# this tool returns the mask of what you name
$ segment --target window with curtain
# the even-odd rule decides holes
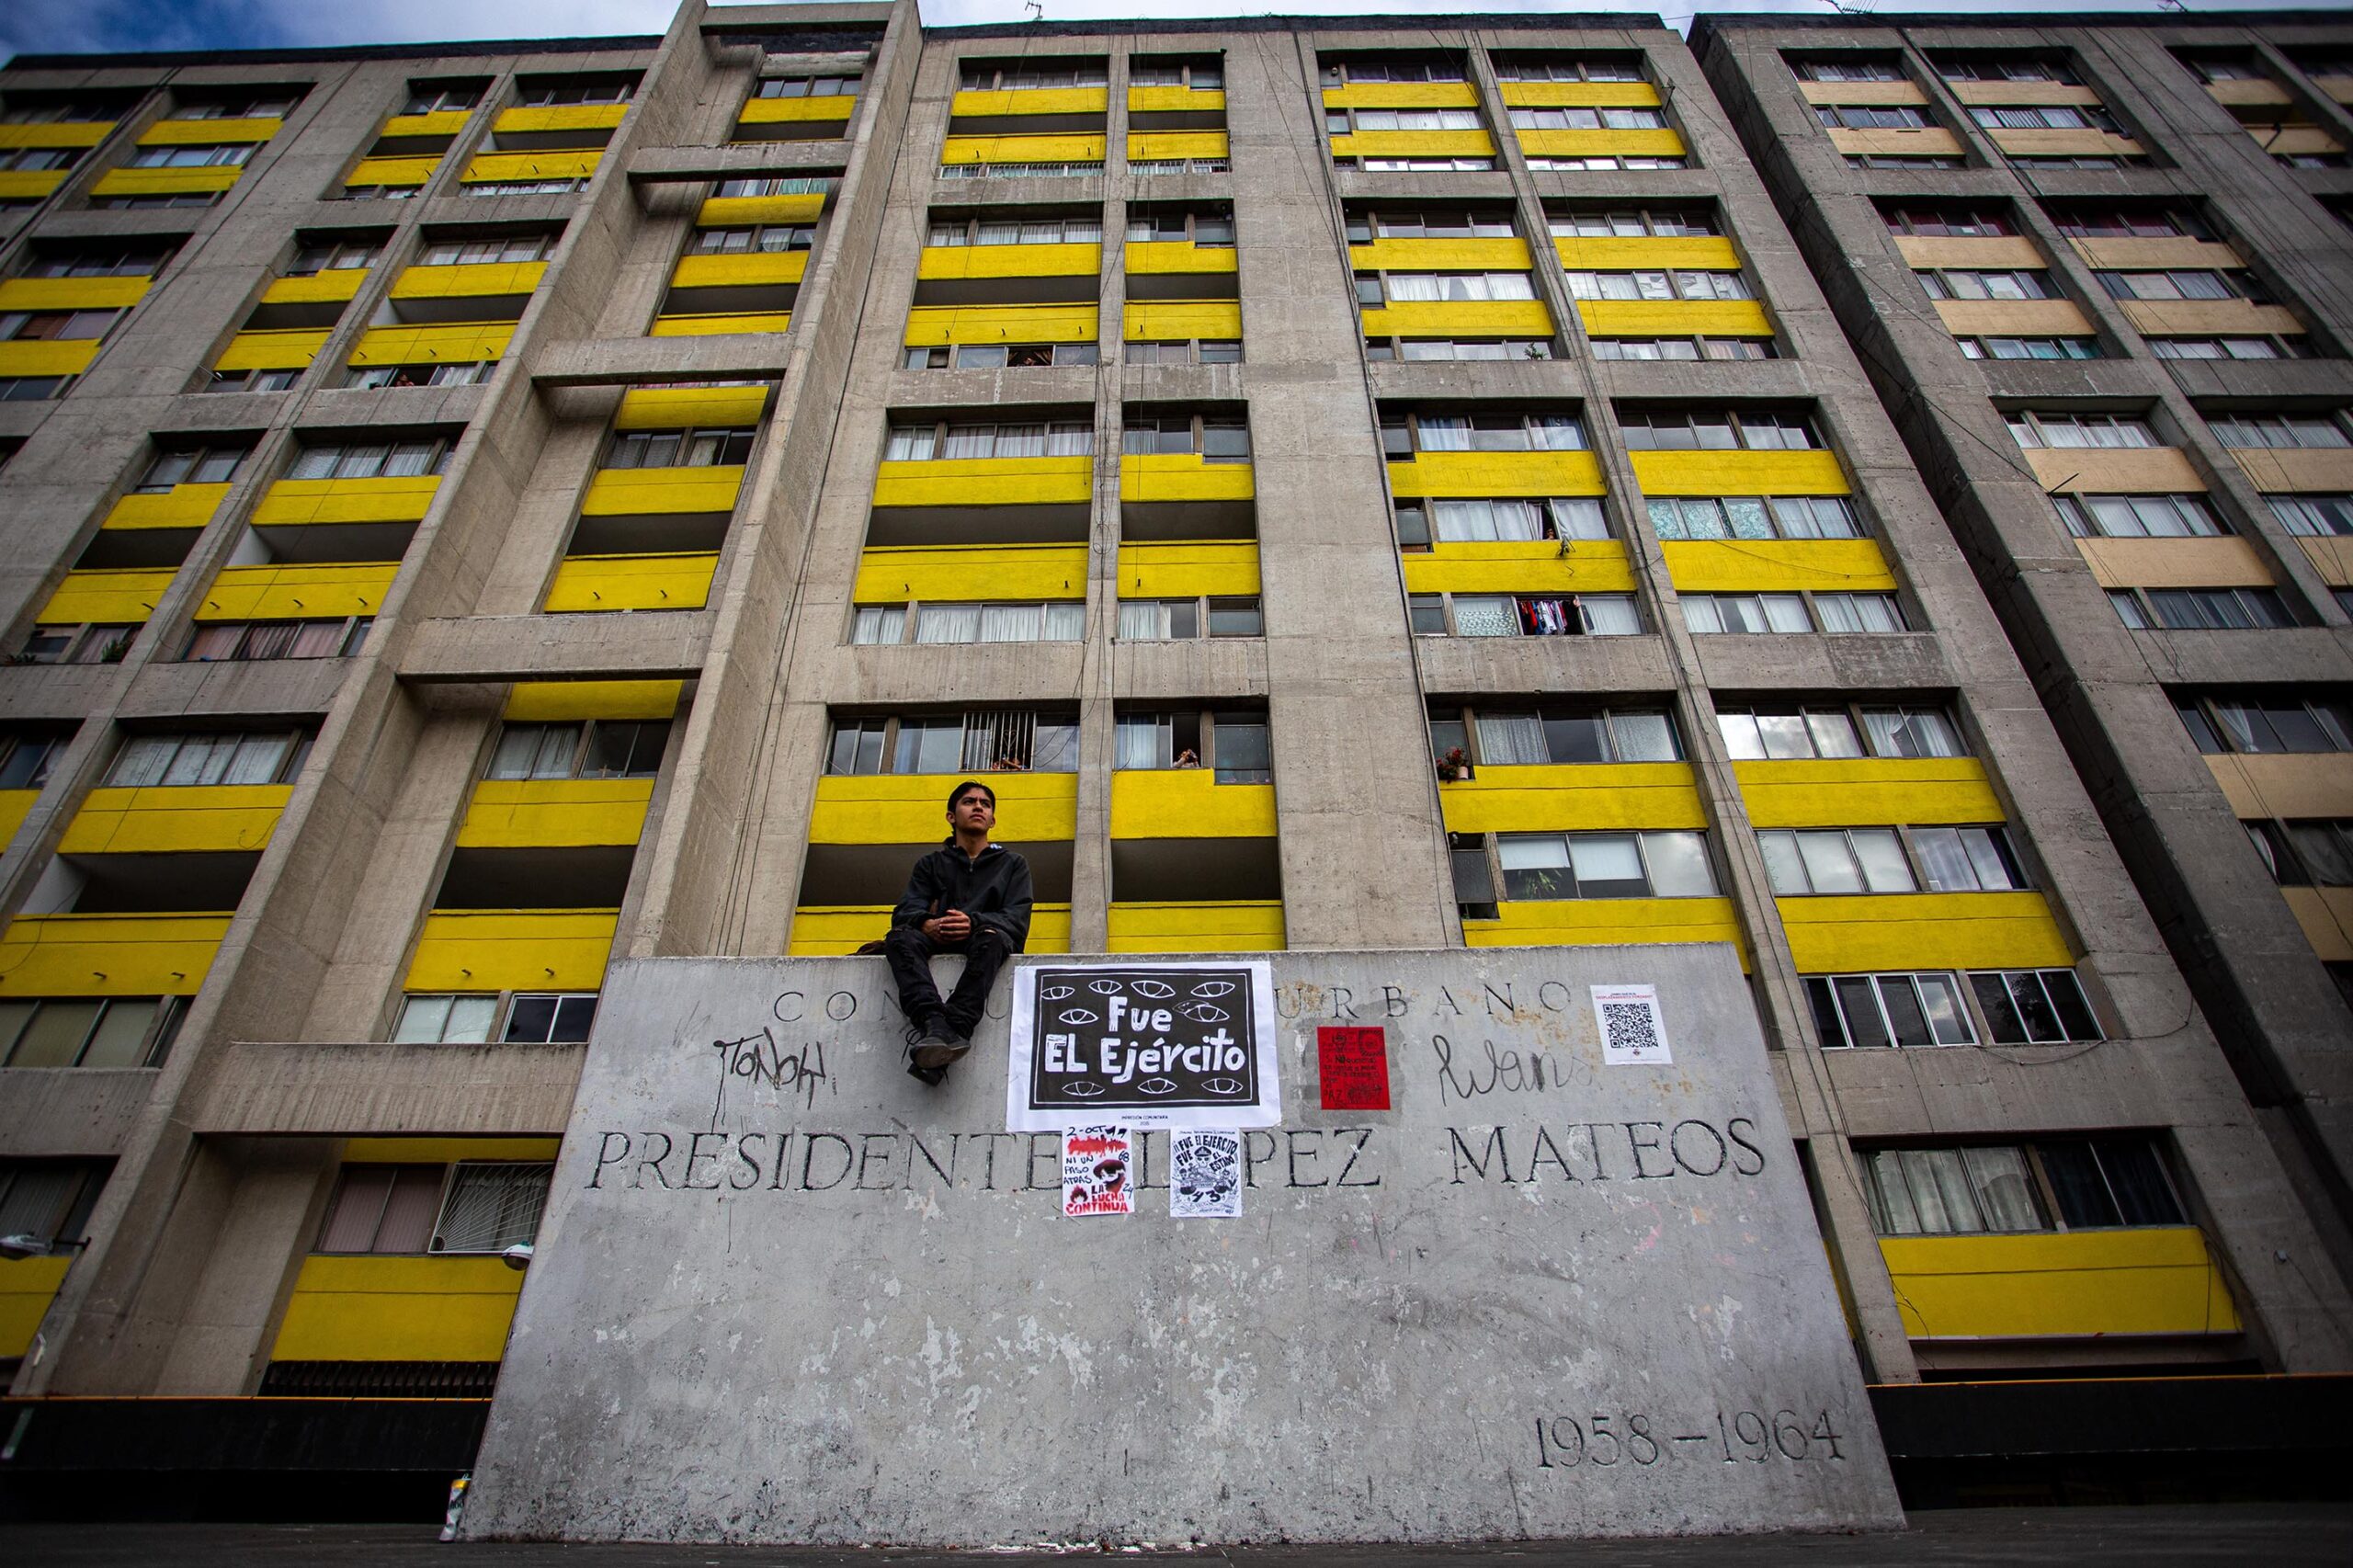
[[[497,1253],[535,1240],[552,1175],[552,1165],[542,1163],[461,1163],[454,1166],[429,1250],[438,1253]]]

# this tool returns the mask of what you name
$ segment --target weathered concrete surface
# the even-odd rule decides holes
[[[1251,1134],[1243,1219],[1175,1221],[1167,1216],[1165,1134],[1148,1140],[1134,1215],[1069,1220],[1059,1214],[1058,1135],[1004,1133],[1006,982],[972,1056],[939,1092],[906,1076],[884,967],[875,960],[666,960],[622,963],[611,973],[483,1450],[465,1525],[471,1536],[947,1544],[1078,1539],[1164,1541],[1428,1540],[1893,1527],[1900,1518],[1745,988],[1727,947],[1274,955],[1286,1125]],[[1313,1027],[1336,1021],[1384,1028],[1392,1110],[1322,1111]],[[1588,986],[1654,983],[1676,1056],[1672,1066],[1605,1066]],[[728,1075],[729,1043],[766,1030],[767,1076]]]

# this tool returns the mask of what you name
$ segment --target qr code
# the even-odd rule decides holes
[[[1645,1002],[1604,1002],[1599,1006],[1606,1034],[1606,1048],[1616,1051],[1646,1051],[1658,1050],[1661,1044],[1656,1028],[1656,1015],[1652,1006]]]

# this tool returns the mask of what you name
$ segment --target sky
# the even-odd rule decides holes
[[[660,33],[675,8],[671,0],[0,0],[0,54],[323,46],[442,40]],[[1681,27],[1694,10],[1832,14],[1830,0],[1510,0],[1439,4],[1405,0],[1297,0],[1272,6],[1244,0],[1041,0],[1048,20],[1323,13],[1446,15],[1470,9],[1501,12],[1651,11]],[[2161,0],[1850,0],[1845,8],[1867,13],[1969,12],[2019,16],[2047,2],[2065,10],[2159,11]],[[920,0],[928,26],[1022,21],[1029,16],[1025,0]],[[2279,7],[2283,0],[2186,0],[2192,14]]]

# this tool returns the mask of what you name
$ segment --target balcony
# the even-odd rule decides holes
[[[2102,588],[2276,586],[2268,564],[2250,541],[2234,535],[2211,538],[2083,538],[2074,541]]]
[[[1179,599],[1256,597],[1262,590],[1257,549],[1254,540],[1240,542],[1140,542],[1130,537],[1120,543],[1118,558],[1118,597],[1142,599]]]
[[[1095,300],[1102,262],[1102,244],[1075,242],[1026,244],[929,245],[919,256],[917,302],[1032,303]],[[1031,279],[1079,279],[1077,284],[1030,284]]]
[[[1938,127],[1915,130],[1854,130],[1832,127],[1825,131],[1835,150],[1847,156],[1920,156],[1949,159],[1958,164],[1964,154],[1963,145],[1951,131]]]
[[[312,1255],[302,1262],[269,1355],[273,1361],[498,1362],[502,1356],[524,1276],[497,1256],[348,1256]]]
[[[2073,967],[2075,955],[2042,892],[2028,892],[1786,896],[1776,900],[1796,968],[1805,973],[1836,973],[1888,970],[2046,968]]]
[[[2222,1270],[2198,1228],[2177,1227],[2014,1233],[1884,1237],[1880,1242],[1906,1333],[1918,1342],[2235,1335],[2243,1328]]]
[[[40,171],[0,171],[0,200],[32,202],[43,200],[55,192],[73,171],[58,169]],[[102,177],[102,181],[115,177],[111,174]]]
[[[853,600],[865,605],[911,601],[1035,601],[1084,598],[1087,577],[1087,547],[1063,543],[950,546],[870,546],[862,554],[853,590]]]
[[[685,256],[678,262],[650,336],[695,335],[750,332],[779,332],[785,330],[810,258],[807,250]]]
[[[2186,454],[2176,449],[2162,447],[2136,449],[2025,448],[2021,453],[2043,490],[2052,494],[2157,494],[2202,492],[2208,487]],[[2258,477],[2256,482],[2268,489],[2283,488]],[[2268,459],[2275,454],[2266,452],[2252,455]]]
[[[680,517],[693,514],[731,513],[736,505],[745,471],[742,465],[599,469],[582,496],[582,517]]]
[[[235,335],[214,363],[215,370],[304,369],[313,364],[331,335],[331,327],[244,330]]]
[[[117,120],[99,121],[59,121],[0,124],[0,148],[96,147],[120,123]]]
[[[1932,302],[1946,329],[1957,336],[2059,336],[2089,337],[2097,330],[2080,306],[2072,301],[2061,299],[2030,301],[1991,301],[1939,300]],[[2301,331],[2301,325],[2289,330]]]
[[[2117,307],[2137,331],[2149,335],[2230,335],[2301,336],[2306,328],[2289,308],[2241,299],[2206,301],[2120,301]]]
[[[726,227],[761,224],[812,223],[823,215],[837,182],[836,176],[818,176],[796,183],[810,185],[811,189],[781,191],[772,195],[707,198],[699,208],[695,221],[696,227]]]
[[[547,613],[582,613],[650,609],[699,609],[706,604],[718,561],[716,551],[620,554],[570,554],[559,564],[541,610]]]
[[[946,836],[944,801],[960,775],[895,774],[819,778],[808,835],[810,845],[789,953],[796,955],[852,952],[861,943],[881,937],[915,858]],[[1069,773],[983,772],[998,799],[997,840],[1029,861],[1036,895],[1029,952],[1069,951],[1072,839],[1075,828],[1076,775]]]
[[[457,363],[494,362],[502,359],[516,329],[516,322],[510,321],[415,325],[377,325],[369,327],[358,342],[348,362],[354,369],[374,365],[398,366],[436,362]]]
[[[1243,336],[1243,319],[1239,301],[1222,299],[1145,300],[1131,297],[1126,302],[1121,334],[1125,342],[1174,342],[1196,340],[1240,341]]]
[[[1852,493],[1836,455],[1826,450],[1633,450],[1630,459],[1643,494],[1655,496],[1773,494],[1787,495],[1844,495]]]
[[[420,187],[428,182],[440,163],[442,154],[437,153],[422,155],[363,156],[345,175],[344,185],[348,189],[362,189],[380,187],[396,189]]]
[[[64,856],[144,854],[256,853],[267,847],[293,789],[290,784],[102,788],[91,790],[63,835],[56,852]]]
[[[394,280],[388,295],[396,320],[403,323],[517,321],[545,275],[545,261],[423,266],[407,267]]]
[[[878,466],[873,500],[875,508],[945,509],[951,511],[998,506],[1086,508],[1091,499],[1095,459],[1091,456],[883,461]]]
[[[165,119],[155,121],[137,139],[140,146],[172,145],[210,145],[243,142],[259,143],[271,140],[284,127],[282,117],[245,117],[226,119]]]
[[[1230,159],[1229,131],[1219,130],[1133,130],[1127,136],[1126,159],[1131,165],[1159,163],[1225,162]]]
[[[1398,498],[1479,498],[1600,495],[1606,493],[1597,456],[1588,450],[1424,451],[1407,460],[1390,460],[1388,469],[1392,491]],[[1705,493],[1741,494],[1736,486]],[[1638,473],[1642,458],[1652,454],[1635,453]],[[1842,475],[1836,493],[1846,493]]]
[[[232,919],[230,913],[66,913],[19,915],[0,935],[0,997],[190,995],[199,988]]]
[[[1873,758],[1738,760],[1733,766],[1752,825],[1759,828],[1832,827],[1852,823],[1978,824],[2002,821],[2006,814],[1983,763],[1971,757],[1908,759]]]
[[[745,386],[691,386],[663,388],[632,388],[623,392],[614,426],[617,430],[673,429],[715,426],[742,426],[756,425],[764,417],[773,386],[762,383]]]
[[[367,267],[324,269],[311,275],[278,278],[265,290],[260,301],[263,305],[295,305],[344,304],[355,298],[370,272]]]
[[[1659,548],[1678,592],[1893,592],[1899,585],[1877,540],[1664,540]]]
[[[618,910],[581,907],[506,909],[436,908],[426,916],[403,987],[409,992],[592,991],[600,989],[616,932]]]
[[[1472,778],[1442,783],[1439,795],[1447,831],[1470,834],[1637,829],[1703,829],[1708,825],[1689,764],[1677,763],[1480,766]],[[1683,904],[1693,900],[1669,899],[1646,902]]]
[[[1650,129],[1595,129],[1558,130],[1519,129],[1517,133],[1521,151],[1530,157],[1684,157],[1688,150],[1678,133],[1670,128]]]
[[[38,789],[0,790],[0,846],[11,841],[28,815],[40,792]]]
[[[2235,816],[2243,820],[2333,818],[2353,818],[2353,768],[2347,767],[2341,754],[2328,753],[2211,754],[2203,758]]]
[[[1284,911],[1280,900],[1231,900],[1154,903],[1133,901],[1115,902],[1108,910],[1108,951],[1114,953],[1191,953],[1278,951],[1286,948]]]
[[[1019,124],[1065,117],[1100,125],[1108,114],[1108,89],[1103,86],[1074,86],[960,90],[951,100],[950,112],[960,130],[985,129],[999,122]]]
[[[1617,540],[1435,541],[1428,550],[1403,557],[1408,592],[1563,596],[1589,593],[1634,593],[1638,585],[1625,544]]]
[[[239,566],[223,568],[194,617],[197,621],[320,620],[374,616],[399,569],[396,562]]]
[[[1745,937],[1728,897],[1680,897],[1676,898],[1511,901],[1498,903],[1496,918],[1463,921],[1464,940],[1467,947],[1624,945],[1722,942],[1738,949],[1744,971],[1749,967]]]
[[[470,160],[460,176],[460,184],[469,184],[584,179],[594,174],[603,155],[602,148],[590,149],[479,153]],[[620,106],[577,106],[614,108]],[[551,112],[555,111],[510,111],[515,112]]]
[[[0,378],[41,378],[78,376],[86,370],[100,348],[100,339],[93,338],[53,340],[26,340],[0,343]]]
[[[228,483],[176,484],[162,494],[135,494],[123,495],[111,508],[100,526],[104,528],[142,529],[199,529],[208,525],[232,488]]]
[[[268,528],[387,523],[415,523],[423,519],[441,483],[438,475],[309,480],[280,480],[269,486],[250,518],[256,528]]]
[[[941,172],[964,171],[976,175],[997,171],[1015,176],[1032,170],[1056,173],[1099,172],[1106,155],[1107,137],[1099,131],[1089,133],[972,136],[951,134],[945,139],[940,154]]]
[[[243,165],[147,168],[117,168],[101,175],[89,192],[96,199],[223,193],[233,186],[244,171]],[[64,176],[62,171],[36,176],[51,181],[51,188]]]
[[[654,778],[485,779],[476,785],[456,839],[458,846],[499,848],[633,846],[640,843],[655,780]]]
[[[0,312],[115,309],[128,308],[142,301],[153,284],[153,277],[91,277],[87,278],[14,278],[0,283]]]
[[[952,347],[964,345],[1097,343],[1100,333],[1098,305],[1091,302],[1081,304],[916,306],[909,310],[904,342],[908,347]]]
[[[800,957],[851,955],[867,943],[880,939],[888,933],[893,903],[849,905],[803,904],[796,910],[786,956]],[[1066,903],[1034,903],[1025,951],[1033,954],[1064,954],[1070,952],[1071,905]]]
[[[47,625],[140,625],[149,618],[176,574],[171,570],[86,570],[71,572],[35,617],[36,623]]]
[[[852,95],[837,94],[824,97],[754,97],[745,103],[732,134],[735,141],[767,141],[835,138],[845,136],[858,99]]]

